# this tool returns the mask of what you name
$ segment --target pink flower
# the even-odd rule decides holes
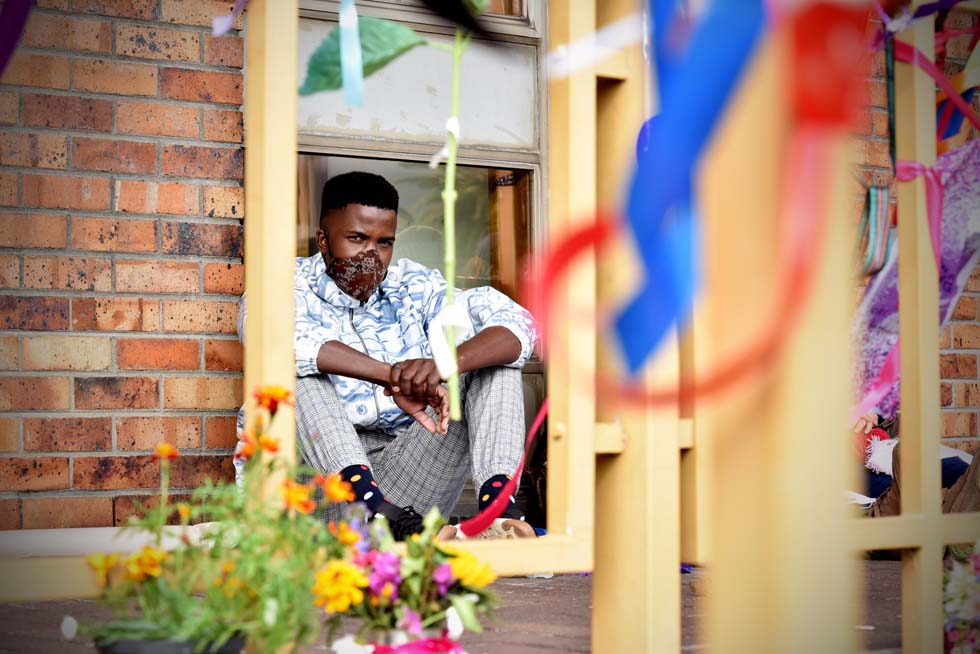
[[[398,623],[399,628],[414,636],[423,636],[423,630],[420,616],[410,608],[406,607],[404,615]]]
[[[436,584],[440,597],[445,595],[448,591],[449,588],[455,580],[451,567],[448,563],[443,563],[436,567],[432,575],[433,580]]]
[[[369,577],[369,588],[375,595],[395,600],[398,596],[398,589],[401,582],[400,567],[400,558],[394,552],[378,552],[374,560],[373,569]]]

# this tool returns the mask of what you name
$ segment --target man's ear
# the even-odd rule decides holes
[[[330,250],[328,237],[325,231],[322,228],[317,230],[316,235],[316,242],[318,250],[323,254],[329,254]]]

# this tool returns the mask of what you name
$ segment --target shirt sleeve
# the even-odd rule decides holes
[[[510,330],[520,342],[521,352],[516,360],[506,365],[509,367],[522,368],[533,352],[537,337],[537,330],[535,322],[530,312],[501,292],[488,286],[456,291],[456,302],[465,307],[473,324],[474,332],[478,333],[489,327],[500,326]],[[431,286],[427,300],[425,313],[426,329],[441,309],[445,301],[446,281],[439,271],[432,270],[429,279]]]
[[[295,341],[294,345],[296,370],[297,376],[311,376],[320,374],[317,364],[317,356],[322,345],[329,341],[340,340],[340,326],[336,318],[323,309],[321,300],[314,293],[298,284],[295,288]]]

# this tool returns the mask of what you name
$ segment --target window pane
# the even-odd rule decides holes
[[[517,297],[521,261],[528,252],[530,241],[530,171],[458,166],[456,180],[458,197],[456,211],[457,287],[463,288],[490,285],[513,297]],[[443,269],[443,208],[441,195],[444,181],[445,167],[433,171],[424,163],[316,155],[299,155],[298,256],[307,256],[316,251],[315,238],[319,218],[320,192],[325,181],[335,175],[358,170],[384,175],[397,189],[400,196],[395,258],[408,258],[428,267]]]
[[[522,0],[491,0],[487,9],[486,13],[508,16],[523,17],[523,4]]]

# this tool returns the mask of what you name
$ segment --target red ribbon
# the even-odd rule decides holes
[[[464,650],[457,642],[444,635],[438,638],[429,638],[412,641],[396,646],[376,643],[372,643],[374,654],[463,654]]]

